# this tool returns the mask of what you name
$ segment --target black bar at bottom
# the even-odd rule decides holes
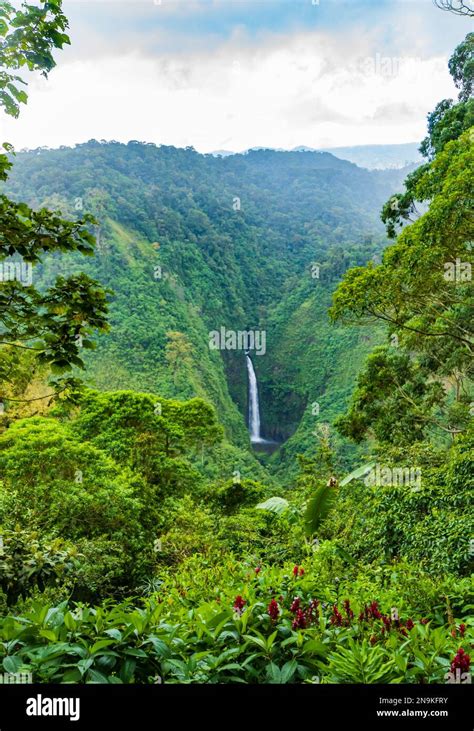
[[[115,723],[122,729],[133,723],[134,730],[164,726],[170,717],[180,723],[219,720],[223,728],[241,727],[260,719],[267,729],[273,721],[282,727],[284,714],[307,723],[312,716],[315,727],[332,719],[335,729],[341,728],[341,724],[359,722],[366,728],[405,727],[407,723],[414,728],[472,729],[472,685],[257,685],[253,686],[227,685],[19,685],[0,685],[0,731],[22,731],[26,729],[87,729],[106,728]]]

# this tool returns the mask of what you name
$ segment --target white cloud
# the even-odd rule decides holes
[[[285,35],[269,35],[252,44],[241,29],[206,52],[190,48],[188,52],[164,53],[121,45],[115,49],[109,44],[104,56],[66,51],[47,81],[38,77],[30,86],[30,101],[18,120],[4,120],[1,136],[19,147],[71,145],[91,138],[124,140],[135,139],[179,146],[191,145],[204,152],[222,148],[240,150],[255,146],[293,147],[299,145],[324,147],[340,145],[418,141],[425,135],[425,116],[441,98],[455,95],[455,90],[447,69],[447,57],[423,57],[407,52],[406,39],[396,56],[386,56],[380,42],[381,30],[373,27],[368,33],[353,27],[350,32],[301,32]]]

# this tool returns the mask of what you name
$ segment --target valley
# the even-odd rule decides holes
[[[61,0],[0,5],[0,105],[18,149],[4,139],[0,159],[0,629],[0,685],[39,685],[43,692],[21,704],[21,688],[0,699],[1,727],[21,728],[25,715],[64,715],[91,728],[112,722],[92,709],[94,698],[124,719],[127,706],[156,714],[170,698],[173,710],[194,709],[209,684],[211,705],[231,685],[257,700],[269,724],[282,694],[261,692],[260,685],[288,685],[284,695],[294,705],[306,700],[341,723],[378,718],[401,684],[418,688],[404,697],[403,718],[414,696],[427,705],[433,693],[448,700],[450,726],[461,727],[458,685],[469,684],[473,641],[474,352],[472,266],[474,178],[474,34],[462,26],[474,13],[467,0],[436,0],[430,3],[324,3],[239,3],[71,3],[71,36]]]
[[[371,345],[355,334],[331,328],[327,316],[332,291],[347,267],[363,263],[382,250],[387,241],[378,214],[383,201],[398,189],[406,171],[369,172],[325,153],[257,151],[220,160],[194,152],[137,143],[124,144],[91,142],[73,149],[33,151],[17,155],[8,190],[14,196],[20,192],[33,206],[57,207],[72,217],[89,213],[100,218],[100,243],[95,260],[75,262],[74,258],[63,257],[37,273],[46,281],[77,266],[113,290],[111,305],[112,330],[88,358],[88,382],[100,388],[145,390],[174,398],[206,397],[215,407],[231,443],[248,448],[248,381],[243,351],[250,345],[257,356],[255,366],[260,384],[263,433],[279,443],[294,440],[272,459],[285,467],[298,450],[310,446],[313,420],[304,415],[309,404],[319,400],[328,404],[327,420],[344,410],[358,366]],[[233,333],[257,332],[257,342],[232,342]],[[231,333],[229,343],[213,347],[210,341],[225,328]],[[239,210],[233,210],[236,191],[242,204]],[[318,261],[320,273],[316,279],[311,266]],[[348,367],[348,352],[355,367]],[[173,373],[167,368],[173,358]]]

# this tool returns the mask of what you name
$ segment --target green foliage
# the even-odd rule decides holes
[[[213,499],[216,504],[224,513],[231,514],[242,507],[249,506],[254,506],[265,495],[265,487],[256,481],[244,479],[240,480],[231,480],[216,489],[213,495]]]
[[[424,445],[382,452],[391,479],[384,485],[370,479],[370,472],[365,480],[340,486],[337,510],[332,513],[330,525],[326,525],[327,535],[341,539],[343,547],[355,558],[371,561],[402,559],[418,562],[437,576],[449,573],[468,574],[472,564],[469,541],[474,529],[472,514],[473,476],[473,442],[471,429],[463,438],[458,440],[447,454],[444,450],[435,450]],[[395,480],[396,470],[409,476],[411,468],[413,475],[416,468],[419,479]]]
[[[316,492],[309,500],[305,509],[304,520],[305,531],[308,536],[314,535],[323,521],[327,518],[334,505],[336,498],[336,489],[330,482],[326,485],[322,485],[317,488]]]
[[[196,504],[190,495],[186,495],[179,500],[168,500],[163,507],[167,517],[166,523],[169,529],[163,532],[161,540],[161,549],[160,556],[166,563],[175,564],[195,554],[207,555],[217,546],[214,534],[215,522],[214,517],[209,509],[205,506]]]
[[[371,647],[367,640],[357,643],[350,639],[348,645],[329,655],[328,674],[328,682],[339,683],[359,683],[364,684],[400,682],[403,676],[392,657],[378,645]]]
[[[455,50],[449,62],[449,69],[455,83],[459,90],[459,101],[466,101],[473,96],[474,86],[474,33],[469,33],[464,40]]]
[[[13,529],[0,531],[0,590],[9,604],[14,604],[20,597],[31,593],[35,587],[42,591],[48,586],[53,586],[67,579],[77,567],[79,562],[76,549],[70,544],[66,543],[61,539],[55,539],[48,541],[41,540],[38,533],[21,528],[17,526]]]
[[[472,387],[472,283],[469,275],[472,222],[468,202],[473,197],[474,161],[470,132],[466,132],[458,139],[449,143],[428,168],[418,182],[421,199],[430,199],[430,208],[416,222],[404,229],[396,244],[386,249],[382,266],[351,269],[334,295],[333,317],[362,322],[375,318],[388,324],[391,343],[395,350],[375,351],[359,381],[359,390],[355,397],[354,408],[344,426],[343,432],[360,439],[372,428],[384,440],[389,440],[388,423],[400,425],[393,429],[394,442],[405,428],[407,440],[423,438],[429,430],[454,435],[464,430],[468,421]],[[388,408],[373,424],[372,420],[381,399]],[[461,276],[460,261],[466,274]],[[387,377],[384,384],[381,372]]]
[[[168,575],[154,595],[134,607],[130,602],[92,607],[64,603],[54,606],[34,601],[23,616],[0,619],[0,658],[5,669],[24,666],[36,682],[139,683],[233,683],[360,682],[369,683],[392,682],[443,683],[451,659],[461,645],[467,649],[472,638],[472,621],[441,617],[441,622],[429,617],[411,617],[399,605],[399,619],[392,619],[387,599],[376,602],[373,595],[340,601],[318,583],[317,559],[313,559],[303,576],[294,577],[290,563],[277,570],[263,565],[258,572],[224,558],[221,564],[206,565],[206,557],[195,557],[181,574]],[[219,593],[213,600],[209,596],[209,580]],[[237,612],[234,606],[237,594],[243,602]],[[272,597],[276,602],[269,614]]]
[[[7,2],[2,2],[0,8],[0,65],[2,69],[0,76],[0,103],[8,114],[18,118],[21,103],[27,103],[27,94],[18,84],[25,85],[24,77],[9,73],[7,69],[18,70],[25,68],[29,71],[39,71],[45,76],[56,65],[51,51],[70,43],[69,38],[64,32],[68,26],[67,18],[62,14],[62,0],[50,0],[39,6],[23,3],[19,9]]]
[[[67,427],[53,420],[37,417],[29,420],[21,420],[12,425],[0,438],[0,461],[3,479],[0,502],[1,520],[6,525],[18,525],[44,531],[48,534],[73,539],[84,536],[91,537],[107,534],[121,536],[125,540],[134,533],[139,533],[138,517],[140,513],[140,504],[135,496],[131,476],[119,470],[110,458],[92,445],[74,440]]]
[[[272,497],[267,500],[257,505],[256,508],[269,511],[277,515],[281,515],[289,508],[289,504],[287,500],[283,498],[279,497]]]
[[[386,248],[376,210],[401,181],[402,172],[369,172],[327,154],[256,151],[226,159],[141,143],[89,143],[55,151],[37,150],[19,155],[12,172],[9,157],[0,155],[0,177],[13,199],[27,197],[28,205],[0,195],[0,255],[35,265],[36,286],[24,287],[13,278],[0,286],[0,398],[9,406],[0,423],[0,610],[0,661],[5,672],[30,671],[35,682],[96,683],[443,683],[455,652],[472,644],[472,511],[473,472],[471,278],[459,276],[459,262],[468,270],[472,236],[473,160],[472,33],[455,51],[449,65],[460,101],[443,100],[428,118],[428,136],[421,148],[429,161],[409,174],[404,191],[387,201],[381,214],[391,237],[410,220],[393,245]],[[69,42],[59,0],[38,7],[1,5],[0,55],[5,61],[0,77],[0,104],[14,116],[25,99],[9,69],[51,70],[53,49]],[[269,335],[266,359],[255,358],[265,433],[287,443],[272,456],[252,454],[243,416],[248,409],[244,353],[209,349],[209,333],[223,325],[236,330],[262,328]],[[9,404],[45,400],[44,382],[50,373],[72,371],[51,385],[69,397],[33,416]],[[366,326],[358,335],[328,321],[328,307],[333,295],[332,318]],[[108,331],[108,310],[113,332],[94,354],[91,333]],[[89,379],[99,390],[85,389],[74,373],[87,362]],[[332,423],[348,407],[336,435]],[[370,443],[355,448],[346,439]],[[61,207],[66,218],[47,209]],[[95,276],[115,291],[102,289]]]
[[[288,548],[288,540],[287,526],[276,521],[267,520],[265,515],[255,513],[252,509],[245,508],[219,519],[217,536],[221,545],[228,550],[238,555],[244,546],[250,555],[265,556],[271,551],[275,560],[286,557],[290,552]]]
[[[115,597],[119,600],[135,589],[145,575],[150,571],[153,561],[151,546],[142,541],[134,546],[113,535],[112,538],[105,534],[99,537],[89,538],[81,537],[74,542],[79,557],[69,593],[73,595],[75,599],[87,602],[95,602]],[[133,567],[129,564],[133,560]]]
[[[381,345],[368,357],[364,368],[357,378],[357,387],[353,395],[348,412],[344,417],[340,417],[336,423],[342,433],[359,442],[367,436],[375,436],[380,443],[408,444],[425,439],[430,424],[437,424],[433,412],[444,403],[446,395],[440,383],[426,381],[426,371],[406,353]],[[456,424],[462,423],[460,418]]]
[[[164,399],[148,394],[141,394],[128,391],[101,393],[89,391],[81,399],[79,412],[72,423],[72,428],[80,439],[86,439],[109,454],[114,460],[142,474],[150,485],[155,486],[160,495],[175,493],[199,480],[199,476],[188,462],[180,458],[185,452],[203,457],[205,450],[222,440],[222,430],[212,406],[200,399],[195,399],[185,402]]]
[[[352,480],[357,479],[366,475],[376,464],[372,462],[358,468],[354,470],[348,475],[340,482],[341,487],[345,486],[345,485],[350,483]]]
[[[74,577],[68,582],[77,597],[103,596],[134,585],[139,575],[150,568],[153,560],[152,545],[154,536],[153,513],[150,509],[146,484],[136,475],[118,465],[105,453],[89,443],[76,440],[69,428],[53,419],[36,417],[15,422],[0,438],[0,460],[3,478],[0,488],[0,525],[8,531],[22,530],[37,535],[42,548],[37,550],[39,565],[54,562],[48,571],[53,572],[54,564],[67,561],[58,548],[64,540],[77,558]],[[31,581],[23,587],[21,575],[15,581],[27,592],[39,584],[33,573]],[[41,582],[47,585],[41,574]]]

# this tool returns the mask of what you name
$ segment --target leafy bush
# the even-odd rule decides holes
[[[140,536],[139,518],[141,506],[131,485],[131,476],[121,471],[107,455],[90,444],[76,441],[66,426],[52,419],[36,418],[17,421],[0,438],[0,464],[3,480],[0,490],[0,521],[7,526],[17,525],[43,531],[47,535],[73,539],[98,536],[105,534],[120,536],[128,543],[131,535]]]
[[[171,585],[169,575],[152,597],[135,606],[129,601],[116,606],[108,601],[98,608],[64,603],[54,607],[32,601],[31,610],[22,616],[4,618],[0,622],[0,654],[5,670],[21,667],[32,673],[35,681],[40,682],[179,683],[254,683],[319,682],[323,683],[442,682],[459,647],[467,652],[473,637],[473,620],[450,619],[437,627],[434,619],[407,616],[387,607],[382,593],[380,602],[369,595],[364,602],[346,599],[335,602],[332,595],[311,574],[311,568],[288,564],[281,568],[233,566],[223,557],[218,579],[221,589],[216,586],[213,571],[216,556],[206,565],[206,559],[191,560],[189,571]],[[199,596],[207,584],[207,596],[217,590],[216,598],[204,600]]]
[[[235,513],[240,508],[256,505],[265,495],[266,490],[264,486],[258,482],[248,479],[242,479],[237,481],[230,480],[221,485],[211,494],[211,498],[218,508],[220,508],[224,513],[229,514]]]
[[[42,591],[48,586],[54,586],[72,576],[79,563],[77,548],[59,539],[54,539],[50,541],[41,540],[37,533],[17,528],[13,530],[3,530],[0,534],[0,591],[6,604],[14,604],[20,597],[24,597],[36,588]]]
[[[460,575],[468,574],[473,562],[469,547],[470,538],[474,533],[472,502],[474,478],[474,443],[472,430],[456,442],[448,452],[415,448],[398,452],[393,449],[384,463],[390,468],[414,464],[422,470],[420,484],[372,485],[360,480],[341,486],[338,501],[323,532],[327,537],[338,537],[344,547],[354,558],[369,561],[403,559],[413,562],[419,562],[427,569],[439,575],[450,572]]]

